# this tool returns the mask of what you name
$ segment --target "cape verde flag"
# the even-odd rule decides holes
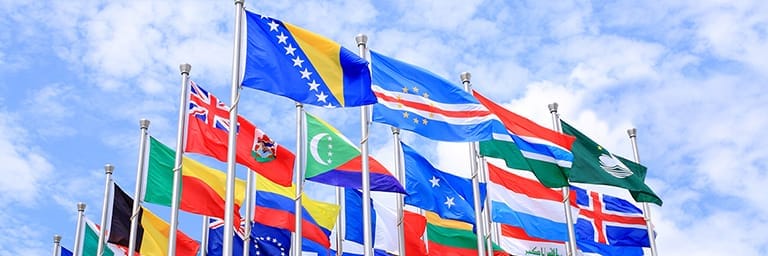
[[[372,104],[376,102],[376,98],[371,90],[371,79],[367,61],[333,41],[294,25],[261,15],[246,11],[247,37],[245,70],[242,85],[248,87],[283,96],[305,104],[327,107],[352,107]]]
[[[571,193],[575,195],[575,201],[580,209],[577,221],[574,225],[575,232],[578,240],[587,240],[610,245],[621,246],[650,247],[650,243],[646,225],[642,210],[633,204],[626,200],[616,197],[599,193],[594,191],[589,191],[575,186],[571,186]]]
[[[498,119],[469,93],[440,77],[422,68],[388,57],[376,52],[370,51],[371,56],[373,79],[373,89],[379,102],[373,106],[373,121],[388,124],[404,130],[408,130],[434,140],[460,142],[479,141],[491,139],[493,129],[503,129]]]

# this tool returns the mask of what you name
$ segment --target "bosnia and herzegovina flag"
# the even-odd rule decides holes
[[[246,11],[247,39],[245,69],[242,85],[252,88],[287,97],[301,103],[326,107],[351,107],[372,104],[378,102],[371,89],[371,78],[368,62],[335,42],[299,27],[282,21]]]

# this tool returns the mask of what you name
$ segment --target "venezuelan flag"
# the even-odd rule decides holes
[[[245,70],[242,85],[248,87],[286,97],[305,104],[327,107],[352,107],[372,104],[378,102],[371,88],[371,78],[368,62],[335,42],[312,32],[282,21],[246,11],[247,35]]]

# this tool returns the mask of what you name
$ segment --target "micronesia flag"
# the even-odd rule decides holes
[[[294,25],[261,15],[246,11],[247,33],[246,60],[242,86],[248,87],[287,97],[301,103],[326,107],[350,107],[373,104],[377,101],[371,89],[371,77],[367,61],[333,41]]]
[[[504,130],[503,126],[493,114],[470,94],[452,83],[422,68],[388,57],[376,52],[370,51],[371,57],[373,81],[373,89],[379,102],[373,106],[373,121],[388,124],[401,129],[411,131],[433,140],[459,142],[491,140],[493,130]]]
[[[650,247],[650,243],[646,225],[642,210],[628,201],[617,197],[583,189],[575,186],[571,186],[571,191],[575,196],[575,201],[580,209],[577,221],[574,226],[577,240],[587,240],[609,245],[620,246]]]

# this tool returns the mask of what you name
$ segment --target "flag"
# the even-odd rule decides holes
[[[194,82],[190,82],[189,114],[188,119],[185,152],[197,153],[212,157],[223,162],[227,162],[228,134],[230,128],[229,119],[229,108],[214,95],[205,90]],[[236,162],[245,166],[269,179],[286,186],[291,184],[295,156],[291,151],[273,141],[262,131],[242,116],[238,116],[237,131],[237,143]]]
[[[214,217],[209,218],[208,231],[207,256],[220,256],[224,255],[223,250],[223,229],[225,223],[223,219]],[[234,231],[232,243],[232,253],[226,256],[238,256],[243,255],[245,234],[243,233],[244,229],[244,221],[241,221],[240,228],[235,228]],[[249,248],[250,255],[255,255],[256,249],[255,245]],[[275,256],[280,254],[271,254]],[[289,242],[288,247],[291,246]]]
[[[561,191],[547,188],[536,180],[527,178],[500,168],[488,163],[489,180],[488,191],[491,208],[491,217],[494,222],[520,227],[530,236],[543,239],[557,241],[568,241],[568,236],[566,219],[563,207],[563,197]],[[574,207],[571,212],[576,214],[579,210]]]
[[[295,197],[295,191],[294,187],[284,187],[280,185],[263,178],[257,178],[256,208],[254,216],[254,221],[268,226],[295,231],[294,219]],[[302,205],[303,209],[302,216],[302,236],[320,244],[326,247],[330,247],[329,235],[335,224],[339,211],[339,206],[314,200],[302,194]]]
[[[66,248],[62,246],[60,248],[59,256],[73,256],[73,252]],[[107,255],[106,252],[105,255]]]
[[[356,242],[361,244],[364,243],[364,238],[365,234],[363,226],[364,226],[363,219],[364,221],[363,210],[363,202],[362,193],[354,189],[344,189],[344,202],[345,200],[344,209],[346,223],[344,235],[345,240]],[[375,235],[376,233],[376,212],[373,206],[373,201],[369,202],[371,206],[371,219],[372,237],[375,242],[376,239]]]
[[[431,163],[409,146],[401,142],[404,154],[403,161],[406,174],[406,190],[408,193],[404,200],[406,204],[415,206],[425,210],[432,211],[447,219],[459,220],[471,223],[475,223],[474,207],[456,191],[450,183],[446,182],[443,172],[433,167]]]
[[[574,226],[577,240],[584,240],[593,241],[603,244],[619,246],[651,247],[650,246],[646,223],[642,210],[626,200],[617,197],[583,189],[575,186],[571,186],[571,191],[575,196],[575,201],[580,209],[578,218]]]
[[[644,255],[643,249],[640,247],[618,246],[612,246],[598,243],[591,241],[581,240],[577,240],[577,245],[582,255],[587,256],[640,256]]]
[[[529,170],[533,172],[541,183],[548,187],[568,187],[568,182],[565,170],[572,165],[573,155],[570,150],[575,138],[541,126],[530,120],[506,109],[475,91],[474,93],[475,98],[497,116],[506,128],[503,132],[493,132],[493,139],[479,142],[480,155],[503,159],[508,167],[516,169]]]
[[[577,138],[573,146],[574,161],[569,174],[570,182],[598,184],[620,187],[629,190],[633,197],[638,202],[647,202],[656,204],[661,206],[663,202],[644,182],[647,170],[646,167],[634,162],[615,155],[610,152],[576,129],[564,121],[561,121],[563,132]]]
[[[83,230],[84,231],[81,242],[82,246],[82,256],[96,256],[98,249],[98,244],[99,237],[101,230],[97,225],[85,217],[84,218],[85,226]],[[127,251],[127,245],[124,249],[119,246],[111,243],[107,243],[104,248],[103,256],[118,256],[125,255]],[[64,255],[64,251],[62,249],[62,256]],[[70,255],[72,254],[70,251]]]
[[[192,213],[208,216],[223,218],[224,216],[226,173],[213,169],[185,156],[182,161],[182,175],[180,209]],[[171,207],[175,156],[176,152],[153,137],[150,137],[149,155],[143,201]],[[237,178],[235,184],[235,217],[240,220],[239,209],[245,196],[246,182]]]
[[[362,193],[355,189],[346,188],[344,191],[344,201],[345,223],[342,233],[344,234],[343,249],[344,254],[353,255],[362,254],[364,241],[363,214],[362,208],[363,206]],[[398,251],[398,233],[397,226],[392,224],[398,222],[396,213],[380,202],[372,199],[371,202],[371,223],[374,254],[378,251]],[[335,248],[335,241],[332,241],[332,248]],[[339,228],[334,231],[338,234]]]
[[[427,233],[429,256],[452,256],[477,255],[477,235],[472,230],[472,224],[454,220],[444,219],[432,212],[426,211],[427,227]],[[503,256],[509,255],[498,246],[494,242],[493,247],[494,255]]]
[[[362,157],[359,149],[337,129],[321,119],[306,112],[307,136],[307,158],[306,179],[326,184],[351,188],[362,189]],[[383,191],[405,193],[405,191],[400,183],[387,169],[371,156],[369,156],[369,163],[370,183],[372,191]]]
[[[451,83],[424,69],[383,55],[377,52],[371,51],[373,79],[373,89],[379,102],[373,106],[373,121],[388,124],[404,130],[408,130],[434,140],[460,142],[488,140],[492,138],[492,130],[503,128],[494,115],[467,92]]]
[[[406,249],[405,256],[419,256],[428,255],[426,246],[422,238],[425,231],[426,225],[426,219],[423,215],[415,213],[408,211],[404,211],[404,215],[403,219],[405,232],[405,247]]]
[[[138,218],[138,229],[136,237],[136,251],[142,255],[163,255],[167,253],[168,237],[168,233],[170,230],[170,225],[144,207],[141,207],[137,215],[133,217]],[[130,236],[130,225],[132,214],[133,199],[128,195],[116,184],[113,185],[114,193],[110,231],[108,234],[108,242],[127,247],[129,246]],[[177,231],[176,254],[180,256],[191,255],[196,255],[200,244],[180,231]]]
[[[252,227],[250,236],[251,242],[249,249],[249,255],[288,255],[291,248],[291,234],[289,230],[271,227],[258,223],[252,223]],[[212,218],[209,221],[209,230],[208,251],[207,255],[212,256],[222,256],[223,242],[223,231],[224,219]],[[235,229],[233,237],[233,249],[231,255],[236,256],[243,255],[244,243],[244,239],[246,235],[241,232],[245,229]],[[329,249],[324,247],[303,237],[303,251],[310,252],[314,252],[320,255],[328,255]],[[243,227],[244,222],[241,222],[241,227]]]
[[[301,103],[327,107],[352,107],[372,104],[377,101],[371,89],[371,77],[367,61],[333,41],[289,23],[246,11],[247,37],[245,68],[242,85],[248,87],[289,98]]]
[[[566,256],[566,249],[565,244],[561,241],[555,241],[542,239],[529,236],[523,228],[502,224],[501,225],[501,235],[500,246],[507,252],[511,253],[513,255],[537,255],[560,256]]]

